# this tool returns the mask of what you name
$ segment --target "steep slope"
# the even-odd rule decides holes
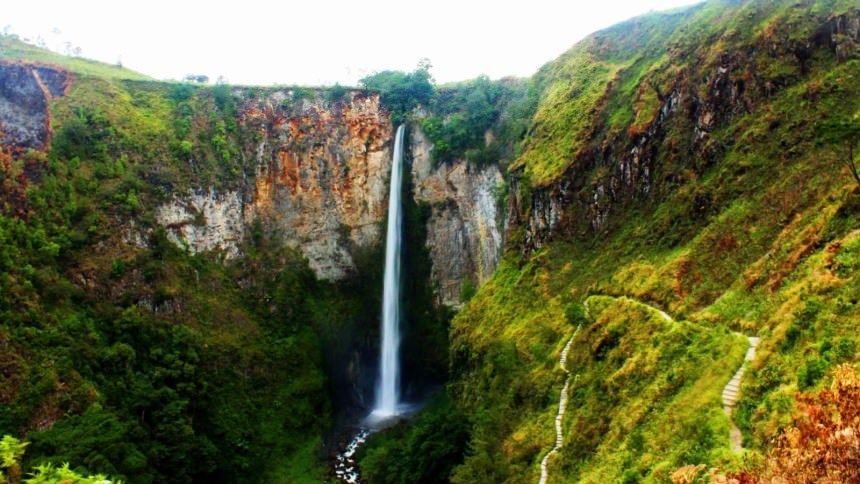
[[[452,328],[452,392],[457,408],[471,418],[471,449],[453,475],[456,482],[537,480],[540,460],[553,444],[552,424],[563,376],[552,368],[573,328],[564,316],[566,307],[593,294],[625,296],[663,308],[714,345],[684,357],[713,359],[694,363],[695,373],[685,373],[685,359],[664,367],[645,355],[673,351],[658,344],[647,349],[623,345],[604,325],[635,332],[642,319],[608,311],[590,327],[594,340],[580,348],[579,358],[600,364],[607,338],[624,349],[622,360],[641,365],[629,372],[643,378],[612,387],[612,368],[582,367],[579,383],[573,382],[566,420],[566,439],[554,471],[557,480],[600,482],[612,480],[668,479],[673,469],[683,464],[742,465],[729,451],[729,427],[718,396],[741,359],[745,343],[729,335],[729,330],[761,336],[760,352],[743,379],[735,421],[744,432],[744,446],[762,450],[791,417],[793,392],[823,384],[828,368],[842,361],[856,361],[857,295],[856,244],[858,188],[842,161],[845,145],[821,134],[828,120],[853,119],[860,113],[860,12],[852,2],[743,2],[713,1],[682,10],[645,16],[597,33],[543,69],[532,81],[539,98],[518,158],[512,165],[510,245],[497,272],[455,319]],[[675,382],[641,402],[636,391],[653,374],[657,381]],[[612,410],[589,403],[589,399],[627,410],[628,420],[614,418]],[[660,430],[671,422],[678,431]]]
[[[176,247],[153,219],[158,201],[168,197],[170,187],[189,183],[193,170],[208,167],[214,177],[230,169],[201,148],[196,167],[177,162],[176,142],[181,128],[202,136],[210,126],[183,127],[174,86],[92,77],[57,66],[4,62],[0,67],[4,81],[0,118],[3,134],[0,233],[0,346],[0,433],[27,436],[27,467],[50,460],[139,482],[188,481],[195,479],[256,480],[268,474],[275,479],[319,475],[314,459],[289,460],[294,455],[314,453],[331,414],[319,341],[313,328],[342,310],[335,289],[317,283],[302,257],[262,235],[242,248],[248,256],[242,265],[224,266],[215,257],[194,255]],[[207,111],[213,124],[224,118],[223,109]],[[214,104],[211,92],[196,99]]]

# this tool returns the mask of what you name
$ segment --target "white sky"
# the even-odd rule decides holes
[[[50,48],[63,52],[66,40],[82,49],[83,56],[111,63],[121,59],[123,65],[156,78],[179,79],[188,74],[206,74],[213,80],[221,75],[234,84],[354,84],[364,75],[383,69],[412,70],[423,57],[431,59],[433,76],[440,83],[469,79],[484,73],[492,78],[531,75],[543,64],[553,59],[589,33],[651,10],[660,10],[691,4],[697,0],[620,0],[564,1],[530,0],[525,2],[450,0],[413,2],[385,0],[344,1],[326,0],[275,1],[247,0],[232,2],[221,0],[73,1],[10,0],[3,6],[0,26],[10,25],[12,32],[35,41],[39,35]]]

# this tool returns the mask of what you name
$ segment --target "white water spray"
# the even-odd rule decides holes
[[[400,124],[396,133],[391,172],[385,262],[380,369],[374,413],[375,417],[383,418],[399,414],[399,377],[400,311],[399,305],[400,289],[400,260],[402,217],[401,195],[403,150],[405,126]]]

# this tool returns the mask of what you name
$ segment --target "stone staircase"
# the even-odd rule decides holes
[[[731,447],[733,451],[738,452],[742,451],[742,434],[731,418],[732,411],[737,401],[740,385],[747,366],[747,362],[752,361],[755,357],[760,338],[756,337],[748,336],[749,345],[743,362],[723,390],[722,395],[723,408],[725,413],[729,418],[731,426],[730,435]]]
[[[565,382],[560,395],[558,412],[555,418],[555,426],[556,438],[554,446],[544,457],[541,462],[541,475],[539,480],[539,484],[546,484],[548,479],[548,464],[551,457],[557,453],[563,444],[563,420],[567,405],[568,399],[568,392],[571,380],[571,375],[566,365],[568,354],[572,344],[581,327],[580,324],[569,339],[562,351],[559,361],[559,366],[567,375]]]

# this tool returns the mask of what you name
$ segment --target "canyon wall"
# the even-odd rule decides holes
[[[378,95],[356,91],[347,94],[342,101],[331,102],[318,95],[292,103],[293,92],[277,90],[242,103],[239,124],[254,134],[255,142],[247,147],[247,156],[255,166],[253,178],[246,181],[244,189],[222,193],[203,187],[179,194],[156,210],[156,220],[168,230],[169,239],[193,252],[217,250],[229,259],[240,255],[240,244],[255,224],[301,252],[319,278],[339,281],[355,271],[355,253],[382,243],[381,230],[385,223],[393,130]],[[498,261],[503,238],[495,191],[504,181],[498,166],[473,167],[464,161],[436,165],[431,159],[432,145],[417,125],[410,127],[410,145],[415,201],[431,205],[427,244],[433,264],[432,275],[439,302],[456,307],[464,279],[478,285],[489,277]]]
[[[504,182],[499,166],[494,164],[478,167],[460,159],[450,163],[434,163],[432,159],[432,144],[418,126],[411,129],[412,169],[415,200],[431,205],[431,214],[427,224],[427,244],[433,264],[431,273],[433,280],[438,286],[437,296],[440,302],[452,306],[459,306],[462,283],[476,286],[488,279],[498,263],[502,247],[504,230],[497,200],[497,192]]]
[[[237,101],[236,125],[243,134],[241,148],[245,175],[220,188],[198,183],[171,193],[153,209],[155,222],[165,228],[169,240],[193,253],[215,252],[228,259],[242,256],[242,246],[253,230],[261,230],[303,253],[318,278],[340,281],[356,271],[356,253],[382,243],[382,231],[386,217],[389,173],[394,130],[378,94],[350,90],[335,100],[327,92],[282,88],[252,92],[247,88],[232,88],[231,96]],[[476,286],[488,278],[496,267],[502,247],[505,221],[497,202],[497,191],[505,182],[498,165],[475,166],[463,160],[436,164],[431,157],[433,146],[416,122],[410,128],[410,154],[414,201],[431,205],[426,244],[432,260],[432,282],[437,289],[437,301],[452,306],[459,305],[463,281]],[[50,143],[51,127],[48,101],[67,92],[73,76],[59,68],[8,62],[0,67],[0,134],[5,151],[19,153],[29,148],[44,149]],[[151,228],[134,220],[124,229],[126,243],[143,247]]]
[[[777,23],[752,45],[742,42],[726,45],[716,54],[694,53],[703,61],[674,71],[663,66],[648,73],[647,84],[635,94],[636,123],[624,132],[614,130],[606,113],[622,82],[635,73],[621,69],[606,83],[596,108],[589,112],[588,143],[571,156],[568,168],[550,183],[530,187],[521,170],[513,172],[509,209],[509,225],[523,228],[523,237],[518,242],[524,254],[535,251],[554,238],[592,234],[602,235],[611,229],[613,221],[632,207],[642,206],[677,187],[694,174],[712,166],[735,142],[730,139],[721,139],[714,135],[735,120],[755,112],[759,106],[799,83],[819,60],[832,55],[841,63],[860,57],[860,11],[854,10],[848,13],[830,16],[804,39],[791,39],[790,26]],[[701,194],[696,209],[688,216],[699,219],[712,211],[714,201]],[[689,52],[669,48],[669,54],[679,59],[695,56]],[[807,100],[814,102],[822,93],[807,93]],[[634,25],[626,30],[635,34],[638,26]]]
[[[240,106],[239,126],[254,137],[245,147],[244,155],[254,166],[254,177],[245,181],[244,190],[219,193],[204,187],[179,195],[157,210],[157,221],[168,229],[171,239],[195,252],[220,249],[228,257],[239,256],[239,244],[254,224],[259,223],[262,229],[277,236],[303,254],[319,278],[339,281],[355,270],[354,251],[379,243],[380,225],[385,216],[392,132],[387,113],[381,106],[378,95],[352,91],[336,101],[326,100],[318,93],[296,99],[295,93],[285,89],[250,98],[239,89],[233,94],[244,99]]]

